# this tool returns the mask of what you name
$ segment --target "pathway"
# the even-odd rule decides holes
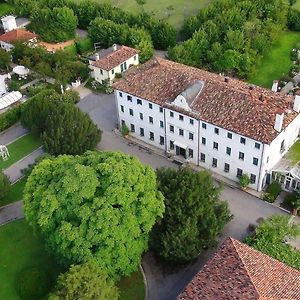
[[[15,202],[6,206],[0,207],[0,226],[8,223],[15,220],[24,218],[23,207],[22,201],[17,201],[19,202]]]
[[[20,123],[17,124],[0,133],[0,145],[6,145],[13,142],[13,141],[27,133],[28,133],[28,130],[23,127],[22,127]]]

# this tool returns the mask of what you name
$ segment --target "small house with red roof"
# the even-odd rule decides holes
[[[191,281],[177,298],[177,300],[275,300],[300,300],[300,271],[288,266],[283,263],[232,238],[228,238],[219,249],[198,274]]]
[[[132,65],[139,65],[139,51],[133,48],[114,44],[113,46],[107,49],[102,50],[89,57],[89,66],[91,70],[91,77],[95,79],[99,83],[103,84],[107,81],[110,85],[116,76],[116,74],[120,74],[124,72]]]
[[[21,42],[28,44],[30,46],[35,46],[37,42],[37,35],[31,32],[24,29],[15,29],[5,33],[0,36],[0,47],[5,50],[8,51],[12,50],[14,47],[14,43]]]

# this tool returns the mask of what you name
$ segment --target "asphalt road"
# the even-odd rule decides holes
[[[85,97],[78,103],[78,107],[89,114],[93,120],[103,132],[102,139],[98,149],[107,150],[119,150],[128,154],[137,156],[141,162],[148,164],[155,168],[163,166],[170,167],[177,167],[173,163],[165,158],[145,150],[143,150],[118,136],[113,131],[116,125],[117,121],[116,109],[113,95],[98,95],[91,93]],[[158,264],[150,253],[146,254],[143,260],[143,266],[146,274],[149,290],[148,300],[164,300],[175,299],[176,297],[185,286],[202,267],[215,251],[215,248],[200,255],[197,261],[190,264],[177,270],[169,270]],[[286,214],[276,207],[238,189],[225,186],[221,193],[221,198],[227,201],[234,216],[233,220],[226,226],[224,233],[220,240],[223,241],[226,237],[231,236],[241,241],[247,234],[247,229],[249,224],[257,224],[257,220],[261,218],[265,218],[274,214]]]

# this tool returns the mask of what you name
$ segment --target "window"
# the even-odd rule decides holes
[[[114,69],[112,69],[111,72],[112,76],[114,73]]]
[[[194,124],[194,120],[192,119],[190,119],[190,124],[193,125]]]
[[[173,132],[174,134],[174,126],[172,125],[168,126],[170,127],[170,132]]]
[[[254,157],[253,158],[253,163],[256,167],[258,164],[258,158]]]
[[[230,169],[230,165],[227,163],[225,163],[224,166],[224,172],[228,173]]]
[[[240,178],[243,174],[243,170],[238,168],[237,169],[237,177]]]
[[[149,123],[153,124],[153,117],[149,116]]]
[[[129,113],[132,117],[133,115],[133,110],[131,109],[129,109]]]
[[[200,153],[200,158],[201,162],[205,162],[205,154],[204,153]]]
[[[212,160],[212,167],[217,167],[217,160],[218,159],[214,158]]]
[[[189,133],[189,139],[192,140],[194,139],[194,134],[193,133]]]
[[[142,128],[140,128],[140,136],[144,136],[144,129]]]
[[[123,120],[121,120],[121,125],[124,126],[125,125],[125,121]]]
[[[164,145],[164,137],[162,136],[160,136],[160,145]]]
[[[164,126],[164,122],[162,121],[160,121],[160,127],[163,128]]]
[[[143,113],[139,113],[139,116],[142,121],[143,119]]]
[[[284,139],[281,143],[280,149],[280,153],[283,153],[285,150],[285,141]]]
[[[136,54],[134,57],[134,62],[136,59]]]
[[[227,138],[232,139],[232,133],[228,132],[227,133]]]
[[[119,107],[121,108],[121,112],[124,112],[124,106],[122,105]]]
[[[149,103],[149,109],[152,109],[153,107],[152,103]]]
[[[202,137],[202,144],[205,145],[206,145],[206,138]]]
[[[122,97],[123,97],[123,96],[122,92],[119,92],[119,96]]]
[[[243,137],[240,138],[240,143],[242,144],[246,144],[246,139]]]
[[[128,101],[132,102],[132,96],[129,96],[128,94],[127,99]]]
[[[179,115],[179,120],[181,121],[185,120],[184,119],[183,115]]]
[[[174,150],[174,141],[171,141],[170,139],[170,150]]]
[[[255,184],[256,180],[256,175],[252,174],[250,174],[250,182],[251,184]]]
[[[193,158],[193,149],[188,148],[190,149],[188,149],[188,154],[190,158]]]
[[[161,107],[159,107],[159,112],[162,113],[163,113],[163,108]]]
[[[170,117],[174,117],[174,112],[170,111]]]
[[[218,149],[218,143],[217,142],[213,142],[213,149],[219,150]]]
[[[202,127],[203,129],[207,129],[207,124],[206,123],[202,123]]]
[[[219,129],[218,128],[214,128],[214,133],[218,135],[219,133]]]
[[[231,148],[230,147],[226,147],[226,153],[227,155],[231,155]]]
[[[134,124],[130,124],[130,128],[131,132],[135,132],[135,128]]]
[[[239,152],[239,159],[244,160],[244,153],[243,152]]]
[[[101,75],[103,75],[103,70],[101,68],[100,71]]]
[[[151,132],[149,134],[150,141],[151,139],[153,142],[154,138],[154,134],[155,133]]]
[[[184,130],[183,129],[179,129],[179,134],[180,136],[184,136]]]
[[[255,143],[255,148],[260,149],[260,144],[256,142]]]
[[[141,99],[137,99],[137,105],[142,105],[142,100]]]

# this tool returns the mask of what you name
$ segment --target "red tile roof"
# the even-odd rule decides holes
[[[17,29],[8,32],[0,36],[0,41],[11,43],[19,41],[28,41],[32,39],[37,37],[37,35],[29,31],[27,31],[23,29]]]
[[[300,300],[300,271],[290,267],[277,260],[270,257],[232,238],[228,238],[223,244],[214,256],[193,279],[186,287],[184,291],[176,298],[179,300],[237,300],[243,299],[248,300]]]
[[[163,59],[157,57],[143,65],[132,69],[127,72],[123,79],[116,82],[113,86],[117,89],[166,107],[170,107],[170,103],[180,94],[197,81],[203,81],[204,85],[200,93],[190,104],[191,112],[184,112],[199,119],[242,135],[268,144],[279,134],[274,128],[276,113],[279,109],[285,112],[284,116],[283,129],[298,115],[292,110],[294,97],[284,95],[231,78],[227,80],[223,76]],[[173,106],[172,106],[174,110],[181,110]]]
[[[126,46],[122,46],[116,45],[117,49],[113,51],[113,46],[109,48],[104,50],[103,52],[99,51],[100,59],[91,64],[101,69],[109,71],[110,70],[118,66],[129,59],[135,55],[139,53],[139,51],[133,48],[128,47]]]

